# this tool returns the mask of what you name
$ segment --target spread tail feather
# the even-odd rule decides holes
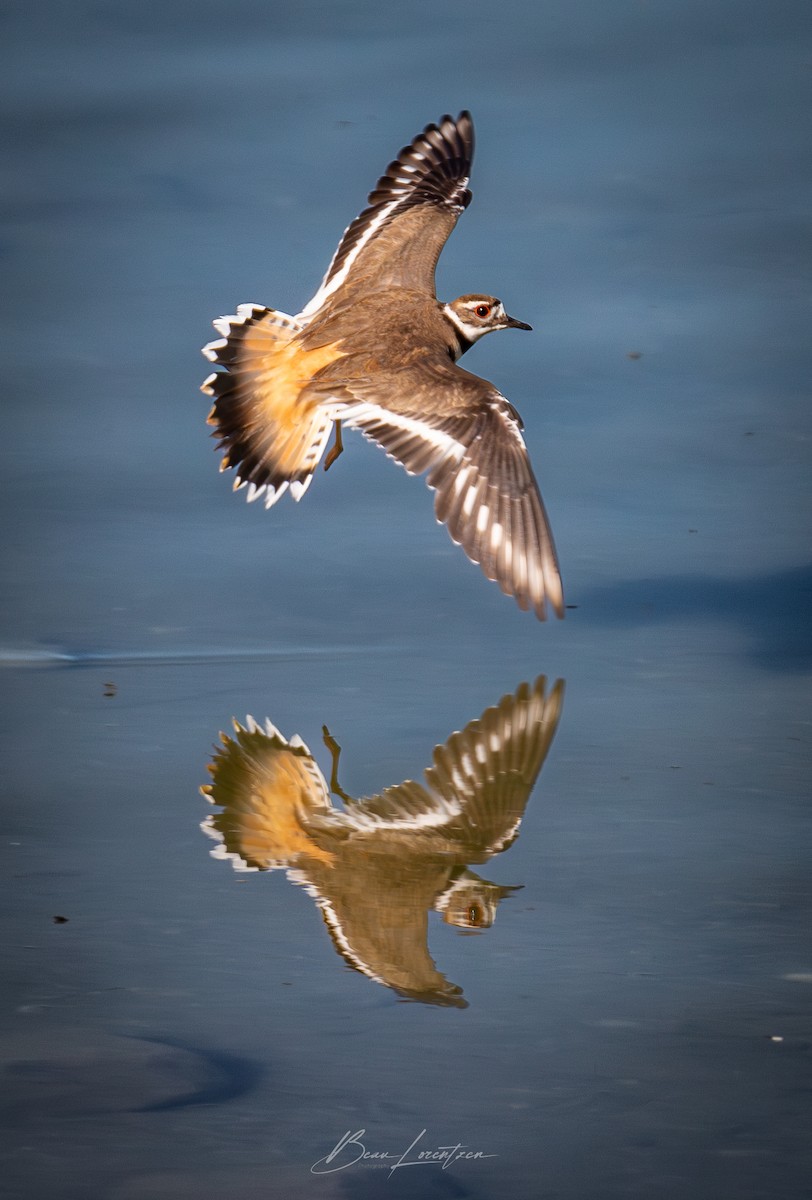
[[[249,716],[244,725],[235,721],[233,735],[221,734],[221,743],[208,767],[212,782],[200,789],[209,801],[223,810],[208,817],[201,827],[219,845],[212,851],[213,857],[230,859],[236,870],[267,870],[288,866],[304,858],[332,864],[334,855],[319,844],[309,826],[319,817],[329,819],[333,812],[326,783],[307,746],[296,735],[289,741],[268,721],[262,726]]]
[[[307,489],[328,442],[334,420],[322,406],[303,396],[312,375],[336,355],[332,348],[308,352],[301,349],[295,339],[303,327],[291,316],[256,304],[239,305],[236,315],[220,318],[212,323],[221,337],[203,347],[203,354],[221,370],[211,373],[200,389],[215,400],[208,421],[224,454],[220,470],[236,469],[235,491],[246,487],[249,503],[262,496],[268,508],[288,490],[297,502]]]

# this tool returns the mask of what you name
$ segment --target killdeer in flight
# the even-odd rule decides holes
[[[221,469],[236,469],[235,490],[246,487],[249,502],[261,496],[268,508],[288,489],[297,502],[305,492],[335,430],[335,441],[325,460],[325,470],[342,451],[341,425],[357,429],[412,474],[427,473],[426,482],[435,493],[435,513],[458,545],[523,608],[544,619],[548,602],[559,617],[564,615],[562,586],[552,535],[527,452],[518,413],[491,383],[459,367],[458,360],[481,337],[494,330],[531,327],[507,315],[501,301],[490,295],[466,294],[447,304],[436,299],[434,275],[440,252],[471,196],[468,185],[475,138],[471,115],[466,112],[427,126],[392,162],[369,197],[369,205],[347,228],[317,294],[296,317],[256,304],[240,304],[236,314],[213,322],[220,336],[202,351],[220,369],[205,380],[202,390],[215,399],[208,420],[224,454]]]

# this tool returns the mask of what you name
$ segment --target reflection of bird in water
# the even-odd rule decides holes
[[[468,930],[490,927],[500,901],[514,889],[488,882],[466,868],[469,863],[482,864],[514,842],[529,796],[554,736],[561,713],[564,681],[558,681],[548,695],[543,675],[531,686],[524,684],[436,749],[422,784],[409,780],[368,799],[354,800],[339,787],[337,776],[338,748],[325,729],[325,742],[334,754],[330,787],[307,747],[297,735],[289,741],[268,721],[263,728],[249,717],[245,727],[235,723],[234,737],[221,735],[222,744],[209,767],[213,782],[201,790],[221,811],[207,818],[201,828],[219,842],[213,857],[230,859],[237,870],[287,869],[292,880],[305,886],[318,905],[338,951],[352,967],[410,999],[465,1008],[460,989],[438,972],[427,948],[428,911],[438,910],[446,922]],[[343,800],[344,810],[333,807],[330,790]]]

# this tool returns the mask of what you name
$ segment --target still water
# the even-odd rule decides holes
[[[354,1197],[789,1200],[809,1195],[810,899],[809,869],[810,689],[808,157],[810,29],[801,3],[467,3],[168,3],[5,6],[0,31],[14,58],[2,77],[4,413],[3,760],[8,901],[4,906],[3,1195],[84,1200]],[[427,122],[469,106],[478,125],[472,201],[440,260],[439,295],[491,291],[536,332],[486,340],[465,365],[495,382],[521,412],[560,552],[568,609],[565,621],[538,623],[487,582],[433,522],[431,495],[357,436],[299,504],[247,507],[218,473],[199,389],[211,319],[251,300],[297,312],[315,290],[341,234],[390,158]]]

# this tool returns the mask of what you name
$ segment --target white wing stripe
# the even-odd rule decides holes
[[[381,225],[396,207],[402,202],[403,196],[398,194],[391,202],[382,209],[370,222],[340,269],[327,285],[323,283],[302,311],[296,317],[297,321],[304,322],[320,309],[326,300],[344,283],[353,264],[361,251],[367,244]],[[325,277],[329,277],[332,266],[332,261]],[[343,235],[339,246],[343,243]],[[348,225],[345,235],[349,229]]]
[[[359,428],[363,433],[365,424],[377,421],[387,426],[416,436],[437,449],[442,455],[459,461],[465,452],[465,446],[451,435],[419,419],[406,416],[368,402],[364,402],[339,408],[336,415],[349,426]],[[462,486],[462,472],[455,480],[455,486]]]

